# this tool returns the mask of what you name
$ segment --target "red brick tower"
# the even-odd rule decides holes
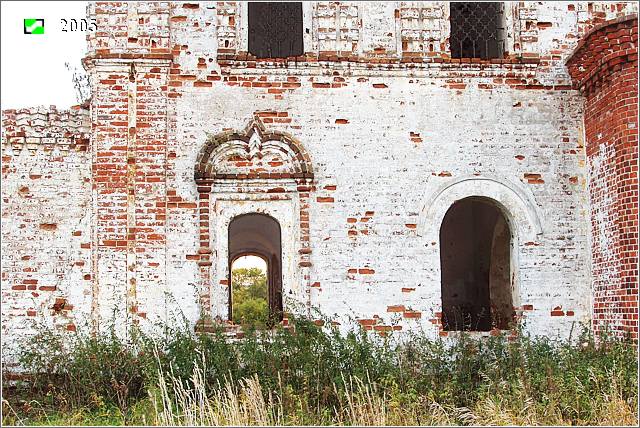
[[[629,335],[637,341],[638,335],[638,63],[637,59],[638,21],[636,14],[605,22],[593,28],[584,36],[566,63],[576,86],[585,95],[584,120],[589,176],[589,191],[591,214],[592,276],[593,284],[593,325],[595,333],[600,333],[606,328],[610,328],[615,336],[622,337]]]

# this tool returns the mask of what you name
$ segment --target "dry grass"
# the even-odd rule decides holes
[[[393,403],[385,393],[381,393],[374,383],[356,378],[343,379],[345,389],[337,393],[340,397],[339,405],[334,408],[329,420],[317,420],[315,424],[327,423],[338,425],[364,426],[435,425],[529,426],[548,425],[572,425],[571,421],[563,419],[558,403],[551,401],[544,406],[537,403],[521,389],[519,394],[511,396],[506,395],[488,396],[477,402],[472,408],[445,406],[419,396],[415,402],[400,406]],[[271,391],[265,393],[257,376],[234,382],[230,381],[213,391],[207,391],[204,380],[205,367],[203,363],[196,365],[191,379],[192,387],[188,388],[176,377],[159,372],[158,394],[152,397],[155,407],[155,424],[162,426],[266,426],[296,425],[301,423],[292,415],[287,415],[281,399],[284,394]],[[613,376],[607,397],[597,402],[599,418],[596,425],[607,426],[622,426],[637,425],[637,415],[632,407],[622,399],[621,390]],[[584,421],[585,426],[594,422]]]
[[[204,379],[205,366],[206,362],[203,356],[201,364],[196,365],[190,380],[193,386],[189,388],[185,387],[182,381],[172,374],[166,375],[159,369],[158,395],[154,397],[152,392],[152,400],[155,406],[156,424],[163,426],[249,426],[282,425],[282,407],[278,399],[269,392],[266,401],[259,379],[255,376],[235,382],[229,381],[224,386],[213,391],[208,391]]]
[[[159,370],[158,396],[152,398],[158,404],[155,408],[156,424],[164,426],[277,426],[286,425],[281,398],[282,394],[269,393],[265,394],[257,376],[235,382],[229,381],[221,388],[211,391],[206,388],[203,375],[206,370],[205,365],[196,365],[191,379],[192,387],[186,388],[180,380],[171,374],[167,376]],[[339,393],[342,398],[338,407],[334,409],[334,422],[339,425],[381,426],[388,425],[387,416],[387,404],[384,396],[380,396],[374,384],[351,378],[347,384],[346,391]]]

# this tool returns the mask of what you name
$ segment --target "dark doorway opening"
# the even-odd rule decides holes
[[[266,278],[267,284],[268,315],[267,326],[271,326],[275,323],[282,320],[283,313],[282,290],[282,265],[281,242],[281,231],[279,223],[268,215],[254,213],[237,216],[231,221],[228,231],[228,262],[229,306],[228,320],[234,320],[233,303],[233,283],[232,272],[233,262],[241,256],[250,255],[258,256],[266,262],[267,270]]]
[[[488,331],[493,328],[502,329],[509,328],[514,316],[511,287],[511,234],[509,226],[501,210],[488,199],[471,197],[458,201],[451,206],[444,217],[440,231],[442,314],[443,329],[447,331]]]

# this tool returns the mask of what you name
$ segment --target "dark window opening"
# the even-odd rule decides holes
[[[264,321],[267,327],[271,327],[275,323],[281,321],[283,316],[281,234],[279,223],[270,216],[255,213],[238,216],[231,221],[228,232],[229,252],[228,258],[229,262],[229,307],[228,320],[234,320],[233,264],[235,260],[244,255],[254,255],[263,259],[266,263],[266,297],[268,308],[268,317]],[[253,296],[258,298],[255,303],[259,304],[259,296]],[[260,288],[255,286],[256,291]]]
[[[448,331],[488,331],[493,328],[502,329],[510,328],[514,315],[511,288],[511,234],[508,224],[501,211],[493,204],[481,198],[467,198],[454,203],[446,213],[440,230],[442,315],[443,330]]]
[[[483,59],[502,58],[504,54],[504,2],[450,2],[450,21],[451,27],[450,40],[451,54],[453,58],[479,58]]]
[[[249,53],[259,58],[284,58],[303,55],[303,26],[302,3],[298,2],[248,2],[248,24],[249,28],[248,47]]]

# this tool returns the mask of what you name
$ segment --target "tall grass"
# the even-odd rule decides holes
[[[110,424],[206,425],[488,425],[559,425],[564,424],[597,425],[634,425],[637,421],[637,352],[632,344],[607,340],[597,343],[585,333],[576,344],[522,335],[511,341],[501,337],[475,338],[465,334],[455,341],[433,340],[419,333],[402,341],[370,335],[356,328],[343,335],[328,323],[322,328],[305,319],[292,319],[290,329],[279,328],[267,333],[248,332],[242,341],[228,341],[221,332],[198,336],[186,328],[166,329],[163,336],[132,334],[127,342],[112,333],[94,336],[79,334],[74,342],[64,341],[54,332],[43,332],[28,343],[20,357],[21,363],[33,376],[19,384],[15,391],[3,391],[5,423],[29,423],[56,420],[64,411],[75,417],[65,423],[95,423],[108,418]]]
[[[471,408],[442,405],[425,397],[399,407],[385,392],[381,393],[375,384],[352,377],[340,394],[339,403],[325,415],[314,420],[315,425],[328,424],[366,426],[429,425],[571,425],[576,422],[582,425],[624,426],[637,424],[637,416],[631,406],[621,396],[622,392],[615,381],[611,384],[607,394],[599,400],[595,420],[573,421],[563,417],[561,408],[555,402],[540,408],[529,396],[487,396],[477,401]],[[192,386],[189,390],[178,380],[172,377],[168,383],[161,374],[160,392],[161,399],[153,401],[163,405],[155,408],[155,421],[161,426],[200,426],[301,425],[304,419],[298,419],[295,414],[285,414],[281,392],[265,394],[257,376],[234,383],[229,381],[223,388],[208,392],[203,379],[204,368],[195,367]]]

